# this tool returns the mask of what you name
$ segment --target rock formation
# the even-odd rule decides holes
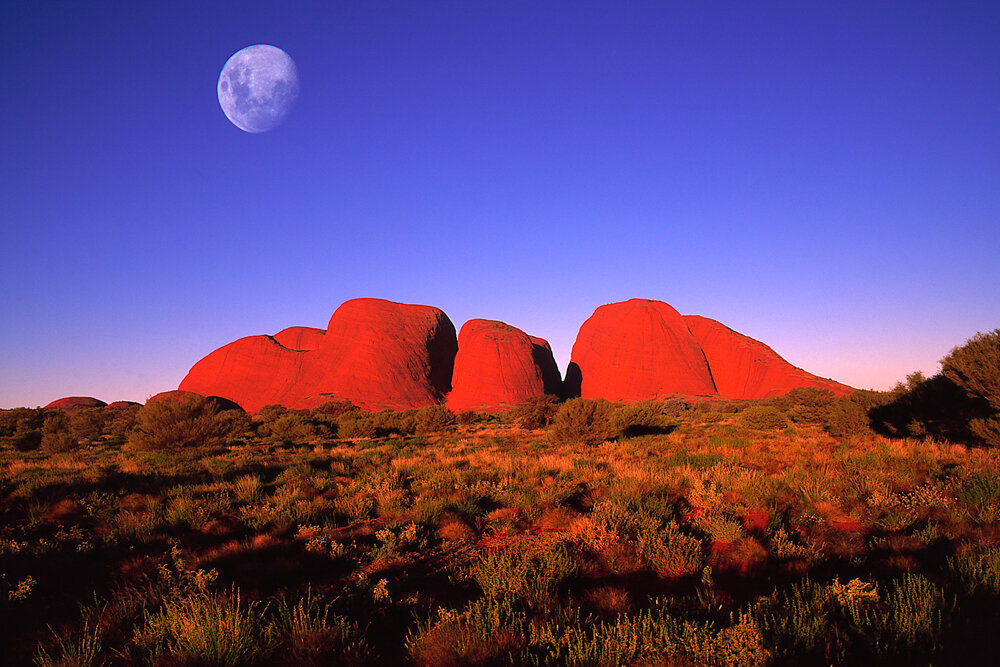
[[[817,387],[831,390],[837,396],[852,392],[852,388],[832,380],[818,377],[790,364],[763,343],[732,330],[717,321],[700,316],[683,316],[687,326],[705,353],[719,395],[725,398],[754,399],[782,395],[797,387]]]
[[[228,398],[254,413],[266,404],[277,403],[293,408],[309,408],[331,399],[348,400],[367,409],[419,407],[439,403],[449,390],[457,343],[453,324],[441,310],[430,306],[400,304],[378,299],[354,299],[341,305],[331,317],[326,332],[295,326],[278,334],[284,343],[271,336],[253,336],[241,339],[220,348],[196,363],[180,385],[180,389]]]
[[[463,324],[458,337],[458,351],[455,359],[451,393],[447,397],[447,407],[453,411],[497,409],[523,403],[528,399],[545,393],[556,394],[561,390],[559,373],[547,341],[529,336],[519,329],[499,321],[474,319]]]
[[[679,313],[666,303],[641,298],[600,306],[582,326],[572,349],[571,366],[567,373],[568,391],[586,398],[600,398],[628,402],[667,397],[674,394],[696,395],[715,395],[716,388],[704,354]]]
[[[274,340],[284,347],[293,350],[311,350],[320,346],[324,338],[325,332],[321,329],[311,327],[293,326],[285,329],[274,335]]]
[[[45,409],[60,408],[68,409],[79,408],[104,407],[106,403],[98,399],[90,397],[73,396],[75,397],[66,397],[55,400],[44,406]]]
[[[627,401],[657,399],[673,395],[759,398],[783,394],[794,387],[823,387],[842,395],[852,388],[810,374],[789,364],[763,343],[737,333],[713,320],[697,316],[682,316],[666,303],[641,298],[599,307],[581,327],[572,351],[572,360],[563,384],[548,343],[501,322],[480,319],[467,322],[457,340],[453,324],[439,308],[373,299],[356,299],[343,303],[331,316],[326,330],[292,326],[274,335],[248,336],[221,347],[197,362],[181,383],[179,389],[232,400],[251,413],[272,402],[290,408],[311,408],[329,400],[348,400],[365,409],[405,409],[444,403],[453,410],[493,409],[516,404],[543,393]]]

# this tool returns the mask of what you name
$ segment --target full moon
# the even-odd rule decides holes
[[[225,114],[234,125],[248,133],[261,133],[272,129],[284,121],[296,101],[299,90],[298,73],[294,61],[282,50],[271,45],[259,44],[244,48],[232,55],[224,65],[218,81],[218,100]]]

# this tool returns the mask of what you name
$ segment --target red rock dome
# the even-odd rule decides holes
[[[60,408],[77,408],[104,407],[106,403],[98,399],[90,397],[73,396],[75,397],[66,397],[55,400],[44,406],[45,409]]]
[[[293,326],[282,330],[273,336],[274,340],[284,347],[293,350],[310,350],[314,349],[320,345],[326,332],[321,329],[311,327]]]
[[[700,316],[683,316],[687,326],[704,351],[719,394],[724,398],[753,399],[782,395],[796,387],[815,387],[832,390],[838,397],[854,390],[849,386],[811,374],[790,364],[762,342],[739,333],[714,320]]]
[[[279,334],[287,345],[269,336],[251,336],[223,346],[196,363],[180,385],[180,389],[226,397],[253,413],[269,403],[278,403],[290,408],[309,408],[331,399],[347,400],[367,409],[420,407],[439,403],[449,390],[457,344],[454,326],[441,310],[430,306],[400,304],[378,299],[356,299],[343,303],[334,313],[324,334],[294,327]],[[290,349],[288,345],[314,346],[309,349]]]
[[[582,326],[572,349],[571,366],[567,374],[567,383],[571,392],[577,388],[583,398],[604,398],[615,401],[636,401],[660,398],[675,394],[694,395],[714,395],[716,390],[708,364],[697,340],[693,337],[680,314],[665,302],[641,299],[632,300],[600,306]]]
[[[179,385],[179,389],[205,395],[214,395],[226,398],[238,404],[249,413],[254,413],[267,404],[277,403],[291,407],[300,407],[296,399],[305,388],[299,385],[306,375],[303,369],[303,363],[307,352],[287,349],[270,336],[259,335],[242,338],[217,349],[196,363]]]
[[[458,338],[458,351],[455,361],[451,393],[447,396],[447,407],[453,411],[497,409],[523,403],[529,398],[547,393],[558,393],[560,386],[559,372],[547,342],[541,339],[530,337],[521,330],[499,321],[476,319],[464,323]]]

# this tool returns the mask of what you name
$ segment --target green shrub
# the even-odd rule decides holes
[[[295,412],[285,412],[272,420],[260,422],[257,427],[257,434],[271,442],[304,444],[324,437],[329,431],[329,427],[315,424],[302,415]]]
[[[98,439],[107,429],[110,419],[104,408],[81,408],[73,411],[69,414],[67,427],[70,435],[81,443],[89,443]]]
[[[822,424],[828,420],[833,404],[836,399],[833,391],[816,387],[798,387],[791,390],[782,398],[788,415],[793,422],[800,423],[813,423]]]
[[[955,347],[942,361],[942,374],[972,396],[980,398],[988,403],[994,412],[1000,412],[1000,328],[988,333],[978,333],[961,346]]]
[[[615,406],[605,399],[594,399],[574,398],[563,403],[555,414],[552,424],[554,437],[562,441],[578,441],[592,445],[601,443],[617,435],[613,425]]]
[[[197,664],[228,666],[248,664],[261,657],[268,647],[261,631],[263,624],[262,609],[255,603],[244,604],[237,589],[226,594],[216,595],[202,592],[167,600],[156,613],[147,613],[141,637],[155,658],[176,655]]]
[[[1000,500],[1000,474],[991,470],[985,470],[971,475],[965,479],[956,495],[957,501],[978,508],[983,508]]]
[[[788,424],[788,420],[782,412],[773,406],[765,405],[754,405],[745,409],[738,414],[738,419],[741,425],[747,428],[762,430],[776,430],[785,428]]]
[[[423,434],[442,431],[452,427],[455,423],[455,414],[446,407],[442,405],[433,405],[421,408],[416,411],[415,417],[415,432]]]
[[[949,567],[958,578],[969,595],[973,595],[980,592],[990,595],[1000,595],[1000,548],[992,546],[973,549],[949,558],[948,563]]]
[[[483,554],[470,570],[470,576],[475,580],[486,595],[491,598],[503,598],[533,604],[543,604],[553,599],[559,586],[576,573],[576,564],[564,547],[560,546],[551,549],[539,551],[525,551],[514,546]]]
[[[224,444],[243,432],[249,424],[244,413],[233,410],[219,411],[216,402],[200,395],[188,392],[172,392],[151,398],[137,413],[135,426],[129,437],[129,445],[142,450],[178,450],[195,447],[209,447]]]
[[[49,453],[67,452],[78,447],[79,443],[69,432],[67,420],[62,413],[55,412],[46,417],[42,430],[41,449]]]
[[[674,420],[665,414],[665,409],[662,403],[655,401],[642,401],[634,403],[616,406],[615,412],[612,421],[612,427],[614,431],[626,436],[635,436],[668,432],[675,424]]]
[[[24,452],[37,450],[40,446],[43,438],[41,431],[35,430],[20,433],[14,436],[11,441],[12,446],[18,451]]]
[[[551,424],[559,407],[558,398],[551,395],[540,395],[529,399],[523,404],[515,407],[508,411],[506,417],[519,425],[522,429],[532,430],[544,428]]]

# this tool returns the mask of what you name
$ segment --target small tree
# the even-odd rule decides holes
[[[129,437],[129,444],[139,449],[152,450],[172,450],[203,446],[215,446],[223,444],[244,430],[248,424],[245,415],[235,410],[220,411],[218,402],[191,392],[175,391],[158,395],[149,400],[137,413],[135,426]]]
[[[982,399],[989,403],[993,411],[1000,411],[1000,328],[988,333],[978,333],[963,345],[954,348],[942,361],[942,374],[971,395]]]
[[[591,445],[598,444],[617,435],[613,422],[615,415],[615,405],[604,399],[573,398],[563,403],[553,418],[552,425],[555,437],[563,441],[580,441]]]

